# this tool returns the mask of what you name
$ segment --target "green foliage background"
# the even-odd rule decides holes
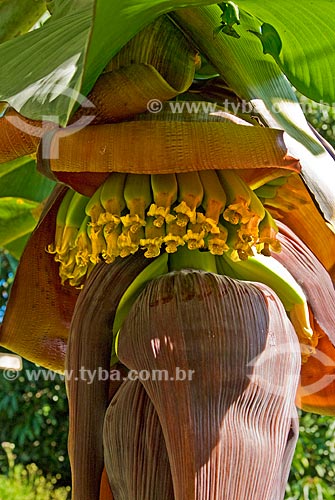
[[[25,465],[35,463],[46,475],[50,474],[58,479],[60,484],[70,485],[70,470],[67,452],[68,417],[68,406],[64,381],[57,374],[55,380],[38,380],[30,382],[24,375],[27,373],[38,372],[36,365],[24,360],[22,371],[17,379],[10,381],[5,379],[5,372],[0,371],[0,442],[10,442],[15,444],[14,452],[16,456],[16,462]],[[16,261],[9,254],[1,252],[0,291],[0,322],[2,318],[16,266]],[[0,473],[6,473],[8,469],[8,462],[6,452],[0,448]]]
[[[20,467],[34,462],[44,475],[53,475],[60,485],[70,485],[70,471],[67,453],[68,409],[64,381],[58,376],[53,380],[40,380],[31,382],[23,375],[28,371],[37,370],[36,366],[24,360],[24,368],[17,380],[9,381],[4,378],[4,373],[0,371],[0,441],[14,443],[15,447],[16,462]],[[300,433],[287,488],[286,500],[334,500],[335,494],[335,418],[321,416],[300,411]],[[301,96],[304,111],[312,125],[334,145],[335,119],[334,107],[319,105]],[[0,323],[3,316],[7,299],[17,264],[16,260],[7,253],[0,252]],[[8,473],[8,460],[5,451],[0,447],[0,473]],[[0,479],[0,498],[5,498],[2,494],[2,484]],[[50,496],[50,498],[66,498],[61,493],[59,497]],[[22,468],[19,473],[22,482]],[[30,496],[24,496],[28,500]]]

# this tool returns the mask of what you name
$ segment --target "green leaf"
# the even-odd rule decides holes
[[[241,98],[251,102],[255,111],[269,127],[285,130],[286,134],[284,138],[288,149],[288,154],[298,159],[302,167],[302,175],[306,183],[313,194],[327,221],[331,222],[335,228],[335,168],[334,161],[311,131],[291,86],[274,60],[272,56],[263,54],[261,42],[249,31],[260,32],[262,22],[240,9],[241,24],[235,28],[240,35],[239,40],[219,34],[208,44],[213,28],[219,24],[221,11],[217,5],[195,9],[187,9],[174,12],[172,17],[178,25],[189,34],[210,63],[214,66],[223,77],[225,81]],[[250,0],[241,0],[246,3]]]
[[[280,37],[278,33],[272,25],[265,23],[263,23],[260,28],[260,32],[257,32],[250,30],[250,32],[257,36],[260,40],[262,44],[263,48],[263,53],[272,55],[274,58],[278,58],[282,49],[282,42]]]
[[[20,197],[34,201],[40,202],[49,196],[55,184],[55,183],[37,172],[36,167],[36,161],[29,157],[23,157],[1,165],[0,172],[0,197]]]
[[[277,33],[282,42],[282,48],[281,52],[273,51],[269,52],[273,57],[294,86],[305,95],[316,101],[322,101],[332,104],[335,100],[335,81],[334,77],[335,57],[334,43],[335,37],[335,13],[334,0],[319,0],[315,2],[308,0],[301,0],[297,2],[290,0],[281,0],[277,2],[270,0],[239,0],[238,4],[242,8],[272,26],[273,31]]]
[[[214,29],[214,34],[219,34],[217,33],[221,32],[239,39],[239,35],[232,26],[235,24],[239,25],[240,23],[239,9],[237,5],[230,1],[226,1],[228,2],[223,2],[219,4],[222,11],[221,18],[221,25]]]
[[[0,199],[0,246],[5,246],[15,240],[31,232],[34,228],[38,219],[37,214],[39,203],[21,198],[8,197]]]
[[[0,5],[0,43],[17,36],[29,30],[40,18],[46,10],[46,4],[45,0],[1,0]]]
[[[0,172],[0,209],[4,209],[0,214],[0,246],[4,246],[16,259],[19,259],[32,231],[37,223],[38,213],[36,209],[42,201],[46,199],[50,194],[55,184],[54,182],[39,174],[36,170],[36,161],[27,156],[15,160],[1,165]],[[18,220],[12,210],[17,205],[12,201],[16,199],[24,199],[24,205],[19,205],[17,212]],[[4,219],[5,214],[7,218]]]
[[[47,118],[65,125],[75,107],[82,102],[82,96],[78,93],[87,94],[108,62],[134,35],[160,15],[179,7],[198,5],[207,5],[215,2],[208,0],[125,0],[121,4],[115,1],[105,0],[77,0],[73,3],[69,0],[60,0],[53,5],[53,15],[41,28],[0,45],[0,61],[6,71],[0,72],[0,100],[7,101],[18,111],[25,116],[35,119]]]
[[[45,116],[54,115],[61,124],[65,123],[78,99],[83,69],[85,48],[87,43],[92,19],[92,8],[85,7],[75,13],[70,13],[60,18],[50,19],[40,28],[9,41],[0,46],[0,58],[2,65],[7,70],[0,73],[0,99],[9,102],[19,113],[34,119],[41,119]]]
[[[13,257],[18,260],[19,260],[28,241],[30,236],[30,233],[27,234],[14,240],[9,243],[7,243],[5,247],[6,249],[9,253],[8,257]]]

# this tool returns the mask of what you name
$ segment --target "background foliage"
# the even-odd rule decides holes
[[[36,365],[24,360],[22,371],[17,379],[10,381],[5,378],[5,372],[0,371],[0,442],[10,442],[15,444],[14,453],[16,457],[16,462],[25,465],[34,462],[46,475],[51,474],[57,478],[60,484],[70,484],[69,462],[67,452],[68,414],[68,407],[64,381],[57,374],[55,380],[42,380],[30,381],[23,375],[34,371],[38,374]],[[0,252],[0,258],[1,262],[0,283],[1,298],[0,303],[0,320],[3,315],[9,291],[13,278],[17,262],[8,253]],[[8,472],[8,461],[6,452],[0,448],[0,473]]]

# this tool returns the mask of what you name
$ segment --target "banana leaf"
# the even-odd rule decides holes
[[[37,224],[43,206],[44,200],[50,195],[55,183],[36,172],[36,161],[28,156],[0,165],[0,245],[8,250],[15,258],[19,258],[29,237],[30,234]]]
[[[0,199],[0,245],[5,247],[7,243],[10,243],[33,230],[38,220],[40,214],[39,211],[39,203],[22,198],[14,197],[4,197]]]
[[[237,5],[262,21],[260,28],[254,32],[261,42],[264,54],[270,54],[295,88],[305,95],[315,101],[323,101],[330,104],[334,103],[335,93],[335,85],[333,73],[335,65],[334,36],[335,30],[335,13],[334,2],[327,0],[320,0],[316,3],[305,0],[294,2],[290,0],[281,0],[277,3],[270,0],[239,0]]]
[[[0,58],[6,69],[0,76],[0,100],[8,101],[18,111],[31,118],[41,119],[42,115],[55,115],[64,126],[81,97],[78,92],[87,95],[109,60],[139,31],[160,15],[182,7],[208,5],[215,3],[208,0],[197,1],[175,0],[123,1],[121,6],[108,0],[83,0],[75,2],[64,0],[55,3],[52,16],[41,28],[9,41],[0,47]],[[294,7],[295,16],[292,16],[292,4],[287,0],[273,9],[273,3],[269,1],[262,5],[253,0],[241,0],[241,6],[270,24],[276,42],[283,45],[282,53],[274,52],[277,62],[302,91],[311,86],[313,98],[317,97],[316,88],[322,89],[322,97],[334,100],[334,87],[331,75],[334,57],[331,44],[333,34],[331,20],[332,6],[325,0],[320,0],[314,10],[310,10],[307,0]],[[266,63],[271,56],[262,54],[261,43],[254,34],[250,34],[260,48],[259,63]],[[257,24],[255,31],[262,38],[261,23]],[[313,60],[307,59],[313,47]],[[220,26],[220,16],[214,27]],[[294,44],[290,42],[295,34]],[[213,38],[213,31],[209,40]]]
[[[27,31],[35,24],[46,11],[46,0],[2,0],[0,4],[0,44]]]
[[[291,86],[270,54],[263,54],[262,45],[256,36],[251,32],[259,32],[262,25],[261,21],[241,11],[241,24],[235,28],[241,38],[238,39],[218,34],[209,45],[208,41],[213,35],[213,29],[220,24],[221,9],[217,6],[210,6],[196,9],[182,9],[173,13],[173,18],[177,23],[194,41],[200,50],[218,71],[227,83],[236,93],[240,98],[245,99],[253,104],[254,111],[258,114],[265,124],[273,128],[278,128],[285,131],[285,140],[290,155],[299,159],[302,169],[302,175],[304,180],[314,196],[326,220],[335,226],[335,174],[334,161],[319,141],[317,141],[306,120]],[[325,84],[329,81],[329,75],[325,69]],[[315,36],[309,33],[311,39]],[[328,51],[333,53],[332,48]]]

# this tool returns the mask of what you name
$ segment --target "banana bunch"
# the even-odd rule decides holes
[[[190,267],[229,276],[238,279],[262,282],[274,290],[282,301],[300,340],[305,347],[303,358],[312,353],[317,341],[313,335],[306,298],[301,288],[287,270],[271,256],[271,250],[280,251],[280,245],[276,237],[278,229],[269,212],[262,206],[257,197],[234,172],[205,171],[200,173],[143,175],[112,173],[90,199],[70,189],[65,195],[59,208],[56,219],[55,240],[47,249],[59,264],[59,273],[63,284],[68,280],[70,285],[81,287],[94,265],[100,262],[112,263],[118,256],[124,257],[144,248],[146,257],[155,258],[139,276],[126,293],[116,319],[117,331],[133,300],[148,280],[165,273]],[[161,253],[162,246],[166,251]]]
[[[63,284],[67,279],[71,285],[81,286],[87,274],[94,265],[100,262],[112,263],[118,256],[123,257],[133,254],[141,248],[146,258],[155,258],[163,251],[172,254],[184,247],[190,250],[207,250],[214,255],[222,255],[230,249],[233,253],[235,260],[244,260],[253,254],[253,248],[269,256],[270,250],[279,251],[280,246],[276,238],[278,230],[274,221],[252,189],[232,170],[218,171],[206,171],[169,174],[138,174],[112,173],[90,199],[69,189],[60,206],[56,221],[55,242],[48,247],[49,252],[55,254],[55,260],[60,263],[60,274]]]

